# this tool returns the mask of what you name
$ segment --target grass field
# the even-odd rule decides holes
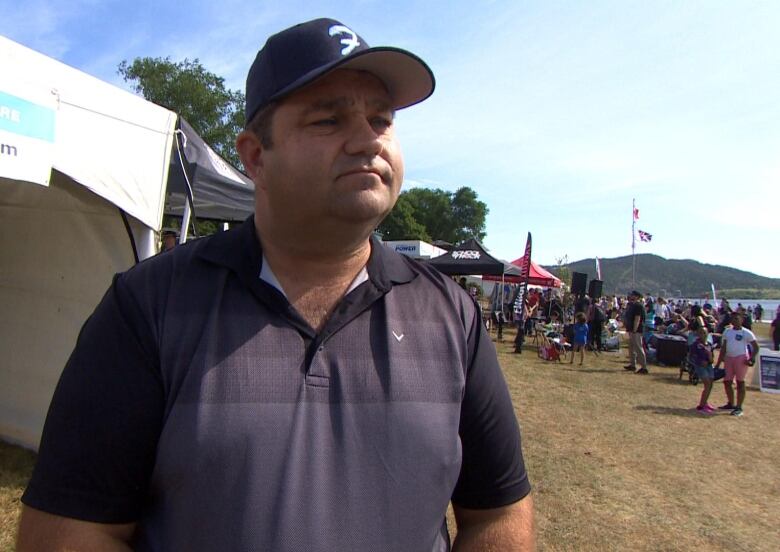
[[[509,344],[498,344],[499,354],[522,427],[526,458],[535,492],[540,550],[650,550],[773,551],[780,549],[780,527],[777,522],[780,501],[780,396],[749,390],[745,402],[745,415],[738,419],[725,413],[707,417],[694,411],[702,387],[678,380],[678,369],[650,366],[651,373],[645,376],[623,371],[626,353],[587,354],[584,367],[540,361],[530,350],[519,356],[511,354]],[[722,385],[716,383],[711,400],[716,405],[725,403]],[[766,325],[758,325],[758,333],[766,334]]]
[[[522,428],[526,461],[535,493],[539,549],[546,551],[686,551],[705,549],[712,551],[775,551],[780,549],[780,409],[780,396],[748,390],[743,418],[734,418],[725,413],[707,417],[693,411],[702,387],[678,380],[676,368],[650,366],[651,373],[645,376],[624,372],[625,352],[587,355],[584,367],[540,361],[530,347],[521,355],[511,354],[511,333],[505,342],[496,344]],[[32,469],[33,454],[0,442],[0,550],[12,550],[20,495]],[[725,403],[722,386],[716,383],[711,401],[715,405]],[[757,333],[766,335],[768,324],[760,324]]]
[[[31,473],[35,455],[31,452],[5,443],[0,440],[0,551],[12,551],[16,533],[16,527],[20,504],[19,500]]]

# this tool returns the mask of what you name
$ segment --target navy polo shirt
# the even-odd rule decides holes
[[[515,414],[492,346],[471,299],[448,277],[372,242],[368,279],[343,298],[320,332],[315,332],[276,288],[259,279],[262,255],[251,218],[238,229],[196,241],[143,262],[118,276],[82,330],[53,397],[43,434],[37,465],[22,501],[29,506],[63,516],[105,523],[138,522],[134,545],[137,550],[331,550],[414,551],[448,550],[449,542],[444,519],[449,500],[466,508],[494,508],[517,501],[529,492]]]

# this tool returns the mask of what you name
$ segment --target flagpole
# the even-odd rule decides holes
[[[635,239],[636,231],[635,233],[636,215],[635,198],[632,198],[632,287],[636,288],[635,275],[636,271],[635,256]]]

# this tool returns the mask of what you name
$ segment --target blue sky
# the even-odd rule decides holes
[[[427,102],[399,113],[398,126],[406,161],[406,186],[428,186],[451,190],[470,185],[490,208],[485,244],[495,256],[511,259],[521,256],[528,230],[534,235],[534,260],[548,265],[566,254],[571,261],[594,256],[607,258],[631,254],[631,198],[640,210],[638,227],[654,235],[651,243],[637,243],[637,253],[653,253],[669,258],[691,258],[779,278],[780,185],[780,1],[603,1],[575,2],[537,1],[327,1],[243,2],[168,2],[0,0],[0,34],[124,88],[115,70],[119,62],[141,56],[169,56],[175,60],[198,57],[209,70],[224,77],[231,88],[243,89],[246,71],[267,36],[294,23],[321,16],[333,17],[352,27],[372,45],[393,45],[410,49],[428,62],[437,76],[437,91]]]

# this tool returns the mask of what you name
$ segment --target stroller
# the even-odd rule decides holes
[[[690,353],[691,350],[689,345],[688,352],[681,364],[678,380],[681,380],[684,374],[687,374],[688,380],[692,385],[697,385],[699,382],[699,378],[696,372],[696,368]],[[725,377],[725,369],[721,368],[715,368],[713,381],[717,381]]]
[[[699,378],[696,373],[695,366],[690,357],[689,353],[682,362],[680,366],[680,371],[679,375],[678,380],[681,380],[684,374],[687,374],[688,381],[693,385],[697,385],[699,382]]]
[[[547,334],[543,333],[539,336],[538,349],[538,355],[540,359],[561,362],[561,357],[566,357],[567,351],[571,346],[564,334],[560,334],[553,332]]]

